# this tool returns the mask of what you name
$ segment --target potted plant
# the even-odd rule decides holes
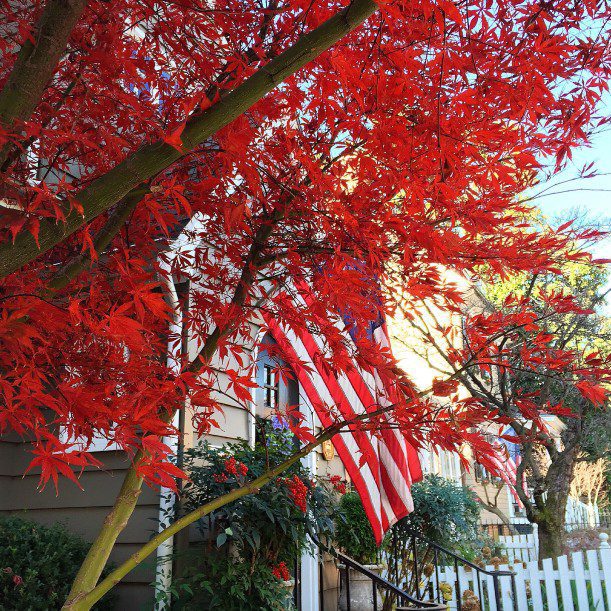
[[[348,556],[372,572],[379,574],[382,568],[378,561],[378,550],[372,530],[359,496],[356,492],[349,492],[342,496],[336,518],[335,535],[335,540],[339,548]],[[347,600],[347,590],[346,577],[350,579],[350,611],[370,611],[373,607],[373,589],[371,579],[356,570],[340,564],[341,580],[341,585],[339,606],[341,611],[348,609]]]

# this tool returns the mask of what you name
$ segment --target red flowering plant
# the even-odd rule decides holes
[[[278,579],[282,581],[288,581],[292,578],[285,562],[281,561],[272,570],[272,574]]]
[[[231,563],[244,563],[259,570],[268,570],[281,581],[287,581],[296,560],[301,557],[308,544],[306,534],[310,532],[326,538],[332,534],[334,527],[332,516],[336,497],[325,480],[318,483],[307,469],[298,462],[254,494],[240,498],[213,512],[197,524],[207,545],[206,556],[227,556],[225,561],[227,573],[235,570]],[[205,443],[186,451],[185,468],[190,476],[184,488],[186,510],[200,506],[232,490],[284,461],[293,450],[295,440],[285,427],[275,428],[275,421],[258,420],[259,436],[254,448],[245,442],[231,443],[217,449]],[[198,575],[212,571],[212,566],[202,566],[201,558],[192,562],[198,566]],[[257,599],[256,584],[250,580],[248,587],[252,589],[251,602]],[[201,593],[199,587],[190,580],[188,588]]]
[[[341,477],[337,475],[329,476],[329,482],[333,488],[338,494],[342,495],[346,494],[347,490],[347,485],[346,481],[341,478]]]

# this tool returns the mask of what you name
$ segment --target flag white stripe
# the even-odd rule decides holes
[[[335,413],[335,404],[325,383],[318,371],[315,365],[311,360],[309,354],[302,341],[290,330],[285,331],[287,338],[291,343],[299,359],[305,364],[309,365],[313,370],[308,374],[312,378],[315,387],[322,401],[329,409],[330,413]],[[359,468],[357,456],[361,456],[362,452],[357,443],[352,433],[348,432],[342,432],[341,437],[350,453],[352,454],[355,467],[358,468],[369,493],[371,502],[376,508],[376,501],[380,496],[380,490],[368,464],[364,463],[362,467]]]

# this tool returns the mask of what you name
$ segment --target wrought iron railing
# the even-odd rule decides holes
[[[327,546],[316,540],[315,542],[322,551],[326,552],[336,559],[342,567],[342,586],[345,590],[345,597],[346,611],[351,611],[351,569],[371,580],[371,610],[376,611],[382,611],[386,600],[391,596],[394,602],[393,609],[408,611],[446,611],[446,605],[433,601],[419,600],[384,577],[374,572],[347,556],[334,549]],[[323,564],[322,561],[319,565],[319,610],[325,609],[325,596],[324,585]]]
[[[515,574],[509,570],[490,570],[470,561],[434,542],[416,533],[410,533],[408,537],[402,536],[400,540],[394,532],[383,553],[383,562],[386,568],[386,578],[405,591],[412,593],[417,599],[432,601],[446,605],[454,597],[452,607],[462,611],[464,598],[476,599],[477,606],[482,610],[517,611]],[[512,604],[510,609],[503,608],[502,589],[510,589]],[[393,601],[384,606],[384,611],[392,608]],[[466,606],[473,608],[472,604]]]

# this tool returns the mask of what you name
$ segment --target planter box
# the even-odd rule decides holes
[[[353,569],[349,569],[350,589],[350,611],[371,611],[373,608],[373,583],[371,579],[359,572]],[[346,567],[340,564],[341,586],[341,590],[339,602],[339,611],[345,611],[348,609],[347,600]],[[379,575],[382,568],[380,565],[364,565],[365,568]],[[376,590],[376,595],[378,603],[378,608],[382,609],[382,602],[379,594]]]

